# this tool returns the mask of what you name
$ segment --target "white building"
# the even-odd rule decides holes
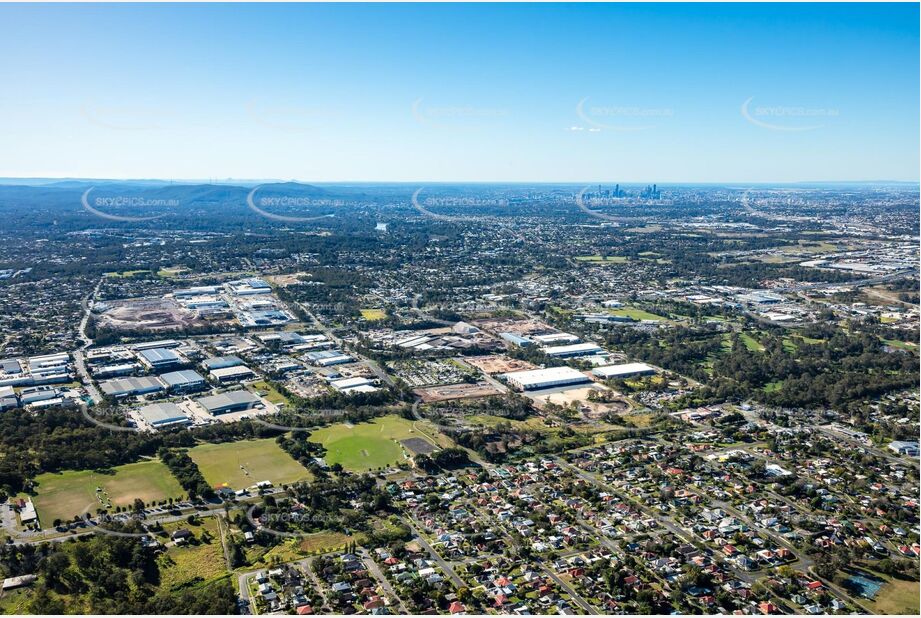
[[[541,345],[543,345],[575,343],[579,341],[579,337],[569,333],[552,333],[554,334],[537,335],[533,335],[529,338]]]
[[[578,343],[578,344],[555,346],[544,348],[543,352],[552,357],[565,358],[592,355],[597,354],[603,351],[601,347],[593,343]]]
[[[515,372],[504,374],[503,376],[509,384],[520,390],[537,390],[575,384],[581,384],[591,382],[590,378],[583,373],[569,367],[554,367],[550,368]]]
[[[657,372],[654,368],[644,363],[628,363],[624,364],[620,364],[597,367],[591,371],[594,375],[603,379],[622,379],[637,376],[653,375]]]

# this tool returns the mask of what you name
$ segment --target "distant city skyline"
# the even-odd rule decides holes
[[[0,112],[0,177],[245,181],[262,178],[314,183],[369,182],[428,182],[692,184],[919,181],[919,8],[917,4],[575,5],[4,5],[0,5],[3,24]]]

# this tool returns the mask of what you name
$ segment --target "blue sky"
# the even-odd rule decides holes
[[[272,178],[308,181],[442,181],[755,182],[829,180],[919,180],[919,10],[917,4],[713,5],[478,5],[0,5],[0,142],[0,176],[143,178]]]

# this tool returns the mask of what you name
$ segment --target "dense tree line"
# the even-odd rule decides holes
[[[191,499],[199,497],[210,499],[215,497],[215,491],[204,478],[197,465],[191,458],[186,451],[166,448],[161,448],[158,454],[163,463],[167,466],[183,488],[187,491]]]
[[[160,571],[154,551],[143,546],[139,538],[108,535],[91,535],[68,542],[37,545],[0,545],[0,566],[5,577],[36,573],[38,578],[26,607],[31,614],[90,613],[95,614],[237,614],[235,593],[229,579],[225,578],[184,591],[170,592],[160,588]]]
[[[208,442],[221,442],[252,438],[274,437],[282,432],[252,421],[233,423],[219,423],[200,427],[155,433],[126,431],[118,432],[89,422],[78,410],[70,408],[49,408],[38,413],[17,409],[7,411],[0,415],[0,490],[7,495],[29,489],[31,479],[44,472],[57,472],[65,470],[103,470],[156,455],[161,448],[184,448],[193,446],[200,440]],[[105,408],[100,408],[94,415],[115,423],[123,419],[119,416],[108,417]]]

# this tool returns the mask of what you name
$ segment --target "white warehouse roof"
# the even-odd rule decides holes
[[[655,369],[644,363],[628,363],[624,364],[612,365],[594,368],[592,372],[594,375],[605,379],[649,374],[655,373]]]
[[[569,367],[554,367],[543,369],[531,370],[508,373],[503,376],[509,383],[523,390],[533,390],[571,384],[590,382],[590,378],[583,373]]]
[[[563,357],[588,355],[597,353],[602,351],[601,347],[593,343],[581,343],[569,345],[553,346],[544,348],[544,353],[550,356],[559,356]]]

